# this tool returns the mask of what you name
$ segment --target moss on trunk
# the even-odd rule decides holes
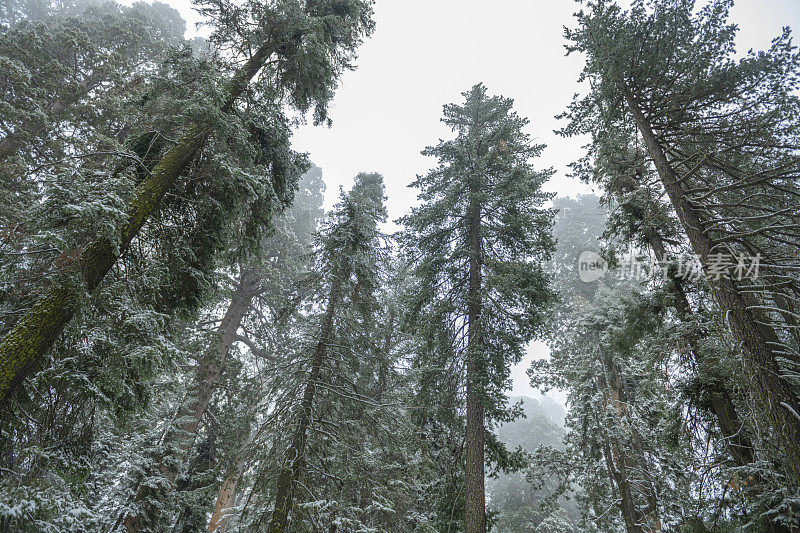
[[[82,305],[86,291],[91,292],[96,288],[154,211],[162,198],[189,164],[206,141],[212,130],[208,125],[190,125],[175,145],[162,156],[147,178],[138,185],[128,206],[126,221],[120,231],[116,242],[108,237],[101,237],[89,244],[74,262],[67,266],[41,298],[19,321],[0,343],[0,402],[4,402],[46,353]],[[226,113],[230,112],[236,100],[272,52],[270,43],[265,42],[231,79],[221,110]]]

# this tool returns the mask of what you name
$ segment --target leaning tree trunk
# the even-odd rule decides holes
[[[228,526],[230,516],[226,513],[233,505],[237,490],[237,486],[245,470],[246,458],[246,453],[252,441],[254,434],[251,434],[251,436],[242,448],[238,454],[236,464],[228,470],[224,477],[218,494],[214,504],[214,509],[208,524],[208,533],[223,533]]]
[[[738,466],[749,466],[755,461],[754,447],[746,433],[734,402],[725,384],[716,382],[708,383],[703,382],[702,386],[709,399],[711,410],[715,417],[729,453]],[[673,306],[679,319],[683,322],[688,322],[694,313],[692,309],[681,279],[670,269],[668,273],[671,291],[674,299]],[[699,346],[699,338],[697,333],[691,333],[687,339],[690,355],[697,366],[717,367],[719,361],[707,356]],[[652,229],[647,232],[646,236],[658,262],[662,262],[668,259],[662,237]],[[789,528],[764,516],[760,520],[764,533],[789,533]]]
[[[187,450],[197,432],[198,426],[208,408],[209,403],[224,371],[224,367],[233,344],[242,339],[238,332],[244,318],[250,309],[252,300],[260,292],[260,279],[253,271],[247,270],[241,275],[237,289],[221,322],[214,340],[208,350],[200,360],[191,393],[191,402],[183,411],[180,426],[180,431],[176,433],[181,441],[180,450]]]
[[[485,446],[484,410],[481,391],[481,363],[480,359],[483,355],[481,348],[481,295],[482,273],[480,223],[480,208],[475,197],[478,192],[474,183],[469,186],[472,194],[468,215],[468,243],[470,256],[469,265],[468,305],[467,374],[466,422],[465,445],[466,458],[465,475],[465,533],[486,533],[484,476]]]
[[[289,514],[293,506],[295,484],[303,472],[305,461],[306,434],[311,424],[314,398],[328,346],[331,340],[334,318],[341,296],[343,281],[349,277],[349,270],[335,275],[330,291],[327,308],[320,325],[320,334],[312,357],[311,366],[300,407],[298,423],[285,457],[285,462],[277,478],[275,503],[267,533],[284,533],[288,525]]]
[[[208,525],[208,533],[223,532],[227,526],[230,517],[225,513],[232,506],[238,481],[240,477],[238,471],[235,472],[230,472],[223,480],[220,491],[215,502],[214,509]]]
[[[658,510],[658,503],[655,485],[644,450],[643,440],[630,415],[630,401],[631,395],[621,377],[618,366],[612,362],[610,366],[611,388],[612,395],[620,409],[620,415],[627,419],[630,426],[633,452],[633,456],[637,462],[642,479],[637,485],[647,504],[639,510],[647,526],[647,531],[653,532],[662,530]]]
[[[743,429],[743,425],[727,388],[721,383],[702,383],[703,389],[708,395],[712,412],[716,418],[730,455],[739,466],[745,466],[754,462],[753,446]],[[683,322],[688,322],[694,313],[691,307],[681,279],[670,269],[668,276],[673,297],[673,306],[679,319]],[[687,340],[690,354],[694,362],[699,366],[715,367],[719,362],[706,356],[699,346],[699,340],[696,334],[690,334]],[[653,230],[646,231],[646,237],[657,261],[662,262],[667,260],[666,250],[661,236]]]
[[[617,506],[622,515],[627,533],[643,533],[638,507],[631,485],[629,463],[627,455],[617,439],[611,435],[603,420],[599,425],[603,429],[602,434],[603,456],[608,474],[611,482],[617,491]],[[606,376],[605,364],[601,363],[603,371],[598,373],[595,383],[597,389],[602,395],[604,404],[601,412],[606,414],[608,406],[612,403],[612,396],[609,382]]]
[[[623,382],[618,365],[607,357],[601,361],[604,370],[598,380],[604,395],[605,406],[612,405],[619,420],[627,420],[630,427],[631,440],[630,444],[631,452],[626,452],[619,440],[606,434],[606,439],[610,447],[614,478],[617,483],[622,501],[620,509],[623,513],[629,533],[633,531],[643,531],[652,532],[661,531],[661,525],[658,513],[658,505],[654,483],[645,455],[642,439],[631,417],[629,400],[630,395]],[[631,472],[640,472],[641,479],[634,481],[630,478]],[[636,499],[637,492],[647,505],[640,505]],[[633,529],[628,526],[629,518],[632,519]]]
[[[628,478],[628,469],[623,456],[619,449],[618,443],[613,440],[606,434],[604,434],[603,441],[603,454],[607,470],[610,477],[617,489],[618,495],[618,501],[617,505],[622,515],[627,533],[644,533],[638,521],[638,517],[637,508]]]
[[[246,441],[242,444],[237,453],[235,463],[228,467],[221,483],[219,491],[215,500],[212,514],[208,522],[208,533],[224,533],[227,529],[230,522],[229,510],[233,505],[237,495],[237,487],[246,470],[249,456],[252,452],[251,447],[259,431],[251,431]]]
[[[160,202],[205,143],[213,129],[209,125],[189,125],[173,147],[164,154],[146,179],[139,183],[128,206],[127,217],[116,240],[103,237],[92,242],[81,251],[75,250],[76,259],[60,273],[46,292],[16,324],[0,343],[0,402],[6,402],[9,395],[34,368],[83,304],[85,291],[94,291],[135,237]],[[221,111],[229,113],[237,99],[271,53],[271,46],[266,41],[231,79]]]
[[[727,450],[737,466],[749,466],[755,461],[754,446],[744,430],[742,420],[727,387],[721,382],[703,382],[701,385],[709,400],[711,411],[715,417]],[[682,279],[675,274],[674,270],[668,269],[667,274],[670,283],[669,288],[673,297],[673,306],[679,319],[684,323],[689,322],[694,314],[685,290]],[[690,354],[695,364],[700,367],[716,368],[720,361],[708,356],[699,346],[700,332],[693,332],[688,335],[687,342]],[[644,230],[644,235],[658,262],[667,261],[666,247],[660,234],[653,228]],[[772,521],[767,517],[763,517],[760,521],[765,533],[789,533],[789,529],[784,525]],[[642,211],[631,206],[628,212],[639,222],[646,222]],[[635,188],[635,184],[631,184],[625,191],[632,192]],[[698,528],[702,524],[701,520],[696,523]]]
[[[233,343],[240,339],[237,332],[250,307],[252,299],[258,292],[259,280],[251,271],[245,271],[241,276],[238,287],[218,328],[214,339],[199,360],[194,380],[188,394],[189,401],[179,409],[176,425],[167,436],[175,442],[179,456],[168,462],[159,462],[160,472],[174,485],[179,475],[179,467],[186,463],[190,450],[198,431],[198,427],[207,410],[210,401],[222,376],[227,358]],[[158,512],[153,506],[158,497],[150,487],[140,486],[134,497],[134,501],[143,505],[139,513],[126,515],[121,523],[129,533],[139,532],[147,523],[151,523]]]
[[[758,401],[769,419],[782,452],[787,472],[796,482],[800,482],[800,403],[791,385],[781,375],[773,348],[780,343],[774,330],[758,318],[754,310],[757,304],[751,295],[738,289],[733,280],[724,278],[711,284],[715,298],[726,317],[735,336],[741,345],[745,366],[753,382]],[[630,90],[623,81],[619,85],[623,97],[634,119],[666,192],[678,215],[695,253],[699,255],[703,265],[707,269],[707,259],[715,249],[714,243],[704,229],[701,216],[682,190],[680,178],[669,162],[649,123]]]

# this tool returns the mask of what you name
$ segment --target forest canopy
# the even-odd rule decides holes
[[[413,132],[427,170],[402,177],[415,201],[394,198],[391,164],[356,171],[337,189],[328,169],[296,143],[299,128],[330,128],[341,116],[336,99],[381,24],[381,3],[370,0],[192,0],[202,31],[193,30],[171,3],[85,0],[6,0],[0,11],[0,532],[295,532],[788,533],[800,531],[800,56],[788,26],[763,50],[738,51],[732,0],[577,0],[561,41],[566,61],[578,58],[581,67],[566,107],[543,110],[560,121],[554,137],[582,146],[560,174],[544,155],[543,127],[525,116],[514,96],[477,80],[440,108],[440,139]],[[585,195],[559,190],[561,179],[583,184]],[[524,367],[526,396],[517,394],[519,369]],[[509,50],[521,63],[536,50]],[[343,157],[368,160],[362,146]],[[381,112],[398,112],[386,97]]]

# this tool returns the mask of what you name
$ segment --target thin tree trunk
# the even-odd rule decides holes
[[[175,466],[184,464],[197,434],[198,428],[224,370],[224,366],[233,343],[237,340],[237,332],[258,289],[258,278],[250,271],[245,271],[241,276],[238,287],[218,328],[215,339],[198,362],[194,382],[188,396],[191,400],[179,410],[177,427],[172,430],[168,436],[176,441],[179,456],[169,463],[171,468],[162,463],[158,466],[162,473],[171,483],[175,483],[179,474]],[[140,531],[146,523],[153,520],[156,512],[148,503],[156,497],[150,488],[142,486],[138,489],[133,501],[146,503],[140,513],[126,515],[122,523],[129,533]]]
[[[377,392],[375,396],[377,401],[381,401],[386,391],[388,382],[389,366],[391,363],[390,354],[392,347],[392,342],[394,335],[395,312],[392,308],[390,311],[384,338],[384,345],[379,355],[378,370],[378,381]]]
[[[800,483],[800,403],[790,384],[781,376],[773,348],[779,345],[779,340],[773,329],[764,323],[760,323],[754,313],[755,302],[752,296],[739,290],[732,280],[723,278],[711,284],[715,297],[743,350],[745,366],[752,379],[758,400],[770,421],[783,454],[787,473]],[[618,84],[664,187],[676,211],[693,248],[704,264],[711,253],[715,251],[713,242],[704,230],[701,217],[682,191],[679,177],[669,162],[650,125],[626,84],[622,82]]]
[[[317,384],[319,380],[324,360],[333,330],[333,321],[340,300],[343,281],[349,276],[349,270],[335,275],[331,288],[328,300],[328,305],[320,326],[320,335],[312,357],[312,362],[300,408],[298,424],[286,453],[285,462],[277,478],[275,505],[268,529],[268,533],[284,533],[287,527],[294,497],[294,485],[303,472],[305,461],[306,434],[312,420],[314,398]]]
[[[618,501],[617,505],[623,517],[627,533],[643,533],[640,523],[640,517],[630,481],[628,463],[625,451],[620,445],[618,440],[612,436],[603,423],[599,424],[603,429],[603,454],[609,476],[617,490]],[[622,416],[620,403],[613,393],[607,374],[607,369],[604,361],[600,361],[603,369],[596,379],[596,386],[603,396],[604,400],[603,412],[605,412],[608,405],[613,403],[618,415]]]
[[[736,407],[724,383],[702,383],[703,389],[708,396],[712,412],[716,418],[727,449],[735,463],[740,466],[746,466],[754,463],[754,448],[744,429]],[[694,314],[683,286],[683,280],[675,275],[673,269],[667,272],[670,282],[670,289],[674,298],[673,306],[679,319],[683,322],[688,322]],[[699,347],[699,338],[697,332],[688,336],[687,341],[692,359],[698,366],[715,367],[720,363],[716,360],[708,357]],[[666,248],[662,238],[657,231],[651,228],[645,231],[645,236],[658,262],[663,262],[667,260]],[[760,520],[766,533],[788,533],[789,529],[764,517]],[[630,213],[638,222],[646,222],[642,212],[637,209]],[[627,190],[632,193],[636,185],[634,182]],[[699,518],[695,525],[699,527],[703,524]]]
[[[657,497],[654,484],[645,454],[641,436],[630,417],[630,396],[623,381],[617,363],[607,359],[603,363],[604,370],[603,381],[606,393],[606,402],[610,402],[615,408],[620,419],[627,419],[630,426],[632,454],[625,453],[616,438],[611,439],[611,448],[615,463],[622,464],[625,485],[630,487],[631,481],[628,477],[627,472],[629,467],[635,467],[644,478],[635,484],[647,505],[643,506],[636,505],[634,515],[636,526],[649,532],[661,531],[661,524],[658,515]]]
[[[481,347],[481,332],[480,325],[482,308],[481,304],[482,274],[480,223],[480,208],[475,197],[478,193],[476,184],[472,183],[469,188],[472,195],[468,215],[468,243],[470,256],[469,265],[468,310],[467,374],[466,423],[465,446],[466,461],[465,472],[465,533],[486,533],[484,470],[485,459],[484,410],[482,401],[480,359],[483,355]]]
[[[704,390],[708,394],[711,405],[711,409],[716,418],[729,452],[736,463],[740,466],[745,466],[754,462],[753,446],[743,429],[740,417],[729,393],[724,384],[703,383]],[[670,272],[671,291],[674,299],[673,305],[679,319],[684,322],[688,321],[694,313],[691,307],[681,279]],[[699,366],[716,366],[718,361],[710,360],[698,346],[698,339],[696,335],[690,335],[688,339],[689,351],[695,363]],[[652,230],[646,233],[648,241],[657,261],[662,262],[667,259],[665,246],[660,236]]]
[[[206,141],[212,130],[209,125],[191,125],[172,148],[163,156],[147,178],[138,185],[129,204],[127,219],[120,231],[118,243],[108,238],[99,238],[82,250],[75,250],[76,258],[57,278],[45,293],[0,342],[0,402],[6,402],[9,395],[36,366],[83,304],[83,291],[94,291],[138,233],[160,202]],[[271,45],[265,42],[231,80],[221,111],[225,113],[230,112],[236,100],[271,53]]]
[[[629,483],[627,479],[627,468],[616,441],[612,446],[612,439],[605,433],[603,441],[603,453],[605,460],[607,470],[610,476],[617,488],[619,500],[617,505],[623,517],[627,533],[644,533],[637,519],[637,509]]]

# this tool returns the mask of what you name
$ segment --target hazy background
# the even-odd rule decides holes
[[[310,153],[311,159],[323,169],[327,189],[326,206],[334,204],[340,186],[348,188],[359,171],[379,171],[386,179],[390,220],[403,215],[416,201],[416,192],[406,186],[435,163],[419,154],[420,150],[451,133],[439,121],[443,104],[461,101],[461,93],[482,81],[491,93],[514,98],[517,112],[531,120],[529,132],[535,140],[549,145],[538,163],[538,168],[554,167],[558,172],[546,188],[561,195],[574,195],[591,189],[566,177],[568,163],[580,157],[585,140],[560,138],[552,132],[560,123],[553,117],[564,110],[574,94],[582,89],[576,82],[582,63],[581,56],[564,57],[563,27],[573,25],[572,16],[577,4],[570,0],[378,0],[375,8],[377,28],[372,38],[361,47],[357,71],[346,73],[329,111],[334,124],[330,129],[306,125],[297,129],[294,142],[296,149]],[[731,17],[740,27],[737,43],[740,52],[767,47],[784,25],[800,30],[800,0],[736,0]],[[513,395],[539,396],[529,386],[525,372],[531,359],[546,357],[549,349],[541,343],[532,344],[527,358],[513,369]],[[188,0],[170,2],[188,22],[189,34],[197,34],[194,26],[199,19]],[[550,394],[563,403],[564,395]]]

